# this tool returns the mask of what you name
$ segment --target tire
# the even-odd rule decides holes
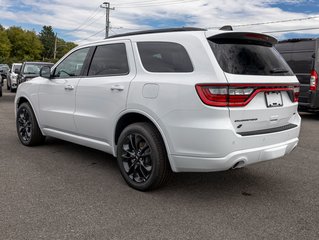
[[[23,145],[28,146],[34,146],[43,144],[45,140],[45,138],[42,134],[39,127],[34,113],[29,103],[25,102],[20,105],[17,111],[16,123],[17,133],[20,140]]]
[[[16,92],[17,88],[13,89],[14,88],[10,87],[10,92],[12,93]]]
[[[11,85],[10,87],[11,84],[9,86],[9,79],[7,77],[7,85],[6,83],[7,87],[7,90],[10,90],[11,89]]]
[[[124,179],[130,187],[140,191],[144,191],[153,190],[162,186],[167,182],[171,174],[171,171],[164,143],[157,129],[149,123],[143,123],[135,123],[128,126],[124,129],[119,138],[117,150],[117,160],[120,171]]]
[[[2,87],[0,83],[0,97],[2,97]]]

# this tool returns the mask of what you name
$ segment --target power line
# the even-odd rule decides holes
[[[264,33],[272,33],[289,32],[303,31],[314,30],[319,30],[319,28],[300,28],[302,29],[297,29],[283,30],[273,31],[261,32]],[[79,40],[79,42],[82,42],[91,38],[97,35],[105,30],[105,28],[104,28],[99,31],[93,34],[86,38]],[[115,28],[113,29],[125,29],[127,28],[119,27],[117,27]],[[111,31],[115,34],[116,34],[111,28],[110,31]],[[139,29],[133,29],[136,30],[141,30]],[[131,30],[133,30],[132,28]]]
[[[90,20],[81,26],[79,27],[74,31],[72,32],[83,30],[88,27],[100,20],[103,16],[104,18],[104,14],[102,13],[103,14],[99,16],[97,15],[99,14],[95,15],[99,17],[96,18],[94,17]]]
[[[297,29],[283,30],[279,30],[273,31],[261,32],[264,33],[275,33],[290,32],[302,31],[315,30],[319,30],[318,26],[317,28],[303,28]]]
[[[110,30],[113,34],[117,35],[117,34],[114,30],[113,31],[111,27]]]
[[[129,30],[135,31],[142,30],[141,28],[133,28],[119,27],[111,27],[111,29],[115,29],[122,30],[120,29]]]
[[[151,3],[157,3],[160,1],[156,0],[150,0],[148,1],[143,1],[133,2],[135,1],[131,2],[133,1],[129,2],[122,2],[114,5],[116,5],[117,6],[129,4],[136,4]]]
[[[186,0],[174,0],[170,1],[166,0],[159,0],[157,1],[148,1],[134,2],[130,2],[114,4],[114,6],[120,6],[125,5],[134,6],[147,5],[151,5],[149,4],[154,5],[152,4],[161,5],[165,3],[178,2],[184,3],[183,2]],[[195,0],[191,0],[191,1],[195,1]],[[196,0],[196,1],[200,1],[198,0]]]
[[[137,4],[122,6],[124,7],[113,5],[117,8],[121,8],[119,9],[126,8],[134,8],[139,7],[137,8],[146,7],[161,6],[165,6],[177,4],[187,3],[200,1],[202,0],[188,0],[176,1],[172,0],[174,1],[163,1],[155,3],[145,4],[140,4],[142,5]]]
[[[86,27],[86,28],[92,25],[98,21],[103,17],[104,17],[104,14],[103,14],[90,23],[84,26]],[[83,29],[78,29],[81,30]]]
[[[84,27],[89,22],[98,15],[98,10],[101,8],[97,7],[88,18],[84,21],[77,27],[73,29],[68,31],[69,32],[74,32]]]
[[[77,42],[82,42],[91,38],[97,35],[105,30],[105,28],[104,28],[99,31],[93,34],[86,38],[82,39],[81,39]]]
[[[248,24],[232,25],[234,27],[239,27],[252,26],[265,25],[270,24],[283,23],[287,22],[302,21],[309,20],[317,18],[319,18],[319,15],[314,16],[302,18],[297,18],[293,19],[281,20],[275,21],[263,22]],[[206,29],[218,29],[221,27],[209,27]]]

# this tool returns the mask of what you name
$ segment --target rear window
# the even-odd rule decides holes
[[[142,63],[145,69],[150,72],[178,72],[182,73],[187,72],[193,72],[193,66],[186,50],[183,46],[177,43],[167,42],[139,42],[137,44]]]
[[[242,75],[265,75],[288,76],[292,76],[293,73],[287,64],[280,55],[273,47],[249,43],[245,43],[244,41],[236,42],[236,40],[230,41],[229,40],[225,43],[219,39],[218,42],[209,41],[212,50],[219,64],[223,71],[228,73]]]

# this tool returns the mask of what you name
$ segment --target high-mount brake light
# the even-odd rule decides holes
[[[250,84],[223,84],[225,85],[217,84],[197,84],[196,87],[197,92],[200,98],[204,104],[217,107],[242,107],[247,105],[258,93],[263,92],[269,92],[284,91],[288,92],[292,102],[298,102],[298,100],[300,89],[299,85],[278,84],[274,85]]]
[[[269,37],[265,35],[253,33],[247,33],[245,36],[248,38],[256,39],[261,40],[268,41],[269,39]]]
[[[316,71],[314,70],[311,71],[310,84],[310,90],[312,91],[316,91],[318,86],[318,75]]]

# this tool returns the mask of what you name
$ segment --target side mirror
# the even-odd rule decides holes
[[[313,53],[312,58],[315,59],[315,53]]]
[[[14,72],[16,74],[20,74],[20,70],[19,69],[15,69]]]
[[[43,66],[40,71],[40,75],[41,77],[50,79],[51,77],[51,68],[48,66]]]

